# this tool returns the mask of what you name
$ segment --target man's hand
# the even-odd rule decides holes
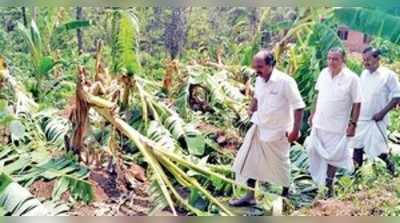
[[[381,112],[379,112],[375,114],[372,119],[377,122],[382,121],[384,118],[385,116],[386,115]]]
[[[373,116],[372,119],[377,122],[381,121],[385,118],[386,114],[388,114],[392,109],[396,108],[396,106],[400,105],[400,97],[395,97],[380,111]]]
[[[289,134],[287,132],[288,142],[291,143],[292,143],[296,141],[300,138],[300,131],[302,123],[303,118],[304,108],[299,108],[294,111],[294,124],[292,130]]]
[[[353,137],[355,136],[356,128],[356,124],[358,121],[360,114],[361,107],[361,103],[353,103],[350,120],[351,120],[351,124],[350,122],[347,129],[347,133],[346,131],[348,137]]]
[[[348,128],[347,129],[347,136],[350,137],[354,137],[355,135],[356,130],[356,126],[353,124],[349,124]]]
[[[300,138],[301,134],[299,130],[293,130],[289,133],[287,133],[287,135],[289,143],[292,143],[296,141]]]
[[[250,105],[249,110],[249,112],[248,110],[250,116],[256,111],[257,111],[258,108],[257,103],[257,99],[255,98],[253,98]]]

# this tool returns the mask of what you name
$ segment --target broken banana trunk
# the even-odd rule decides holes
[[[234,183],[232,180],[228,179],[223,176],[201,168],[177,156],[172,156],[175,154],[170,154],[159,145],[139,133],[120,118],[116,111],[118,110],[116,104],[101,98],[92,94],[83,87],[81,87],[81,92],[80,99],[86,100],[84,105],[87,105],[94,109],[108,121],[112,124],[112,126],[120,131],[135,143],[147,162],[152,169],[156,179],[159,184],[165,198],[174,214],[177,215],[172,197],[175,197],[175,200],[185,206],[189,210],[197,215],[201,215],[201,211],[193,207],[178,193],[177,194],[173,184],[164,170],[165,168],[178,179],[178,178],[198,189],[226,215],[234,215],[228,208],[217,199],[204,188],[200,184],[196,179],[185,174],[176,163],[195,169],[208,175],[214,175],[230,183]]]

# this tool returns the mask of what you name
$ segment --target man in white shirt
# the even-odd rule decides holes
[[[328,188],[326,196],[330,197],[334,195],[333,183],[337,168],[353,169],[352,155],[349,144],[350,138],[355,135],[357,121],[358,121],[361,103],[361,91],[359,77],[345,66],[345,53],[343,49],[339,48],[332,48],[328,54],[328,67],[322,70],[319,76],[315,87],[318,92],[315,111],[311,116],[310,123],[312,127],[311,134],[306,140],[305,145],[308,151],[310,160],[310,172],[314,181],[320,184],[325,184]]]
[[[256,54],[253,60],[253,68],[256,70],[257,76],[255,87],[255,93],[250,107],[251,119],[253,125],[247,133],[243,144],[238,153],[233,166],[233,170],[236,174],[236,180],[241,183],[246,183],[249,187],[254,188],[257,180],[265,182],[273,183],[283,186],[282,196],[288,197],[289,193],[289,155],[290,143],[296,141],[299,137],[303,113],[305,105],[302,99],[295,80],[291,77],[275,68],[275,60],[273,54],[265,49]],[[244,197],[230,202],[231,206],[243,206],[252,205],[256,203],[253,190]]]
[[[361,78],[361,82],[363,98],[363,104],[354,141],[354,154],[353,158],[357,169],[363,164],[363,153],[366,153],[368,158],[372,159],[378,157],[382,159],[386,164],[388,171],[393,175],[395,175],[395,166],[388,156],[389,149],[387,143],[387,128],[389,121],[388,113],[400,103],[400,87],[397,75],[391,70],[383,66],[380,66],[380,52],[377,48],[368,47],[363,52],[363,62],[365,69],[362,73]]]

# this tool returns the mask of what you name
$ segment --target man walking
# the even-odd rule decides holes
[[[353,169],[352,156],[349,143],[351,137],[355,135],[357,123],[359,117],[361,102],[361,91],[359,77],[345,66],[345,53],[343,49],[339,48],[332,48],[328,54],[328,67],[321,71],[315,87],[318,92],[315,111],[311,116],[311,123],[312,127],[311,134],[306,140],[305,145],[308,151],[310,160],[310,172],[314,181],[320,184],[325,184],[328,189],[326,196],[331,197],[334,193],[333,184],[337,168]]]
[[[237,181],[241,183],[246,183],[249,187],[254,188],[257,180],[265,182],[273,183],[283,186],[282,196],[288,197],[289,193],[289,155],[290,143],[296,141],[299,137],[303,113],[305,105],[302,99],[295,80],[288,75],[276,69],[274,56],[270,51],[262,50],[256,54],[253,60],[253,68],[256,70],[257,76],[255,87],[255,96],[250,107],[252,126],[247,133],[243,144],[238,153],[233,166],[233,170],[236,174]],[[231,201],[229,205],[236,206],[245,206],[252,205],[256,203],[253,191],[249,191],[246,196],[240,199]]]
[[[366,153],[367,157],[371,159],[378,157],[385,162],[388,170],[393,175],[395,175],[395,166],[388,156],[389,149],[387,143],[387,128],[389,121],[388,113],[400,103],[400,86],[397,76],[392,70],[380,65],[380,52],[377,48],[368,47],[363,52],[363,62],[365,69],[362,73],[361,78],[361,83],[363,99],[363,104],[354,141],[354,153],[353,157],[357,170],[363,163],[363,153]]]

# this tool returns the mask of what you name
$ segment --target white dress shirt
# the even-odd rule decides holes
[[[286,132],[292,130],[294,119],[294,110],[304,108],[305,104],[303,101],[294,79],[288,75],[276,69],[274,69],[269,80],[266,82],[262,77],[257,77],[255,85],[255,97],[257,100],[257,111],[252,116],[251,121],[259,127],[260,131],[260,140],[263,141],[268,142],[280,140],[284,137]]]
[[[380,66],[376,71],[372,73],[368,70],[363,70],[361,77],[361,82],[363,99],[360,116],[360,121],[366,121],[371,120],[374,115],[379,112],[394,98],[400,97],[400,87],[398,79],[396,73],[386,67]],[[386,115],[383,121],[386,126],[389,121],[389,117],[390,116]]]
[[[361,103],[362,101],[361,93],[360,78],[353,72],[346,67],[344,67],[339,74],[334,77],[333,78],[328,67],[322,70],[318,78],[315,89],[319,91],[318,96],[315,114],[313,118],[313,127],[333,133],[345,133],[347,127],[349,122],[353,103]]]

